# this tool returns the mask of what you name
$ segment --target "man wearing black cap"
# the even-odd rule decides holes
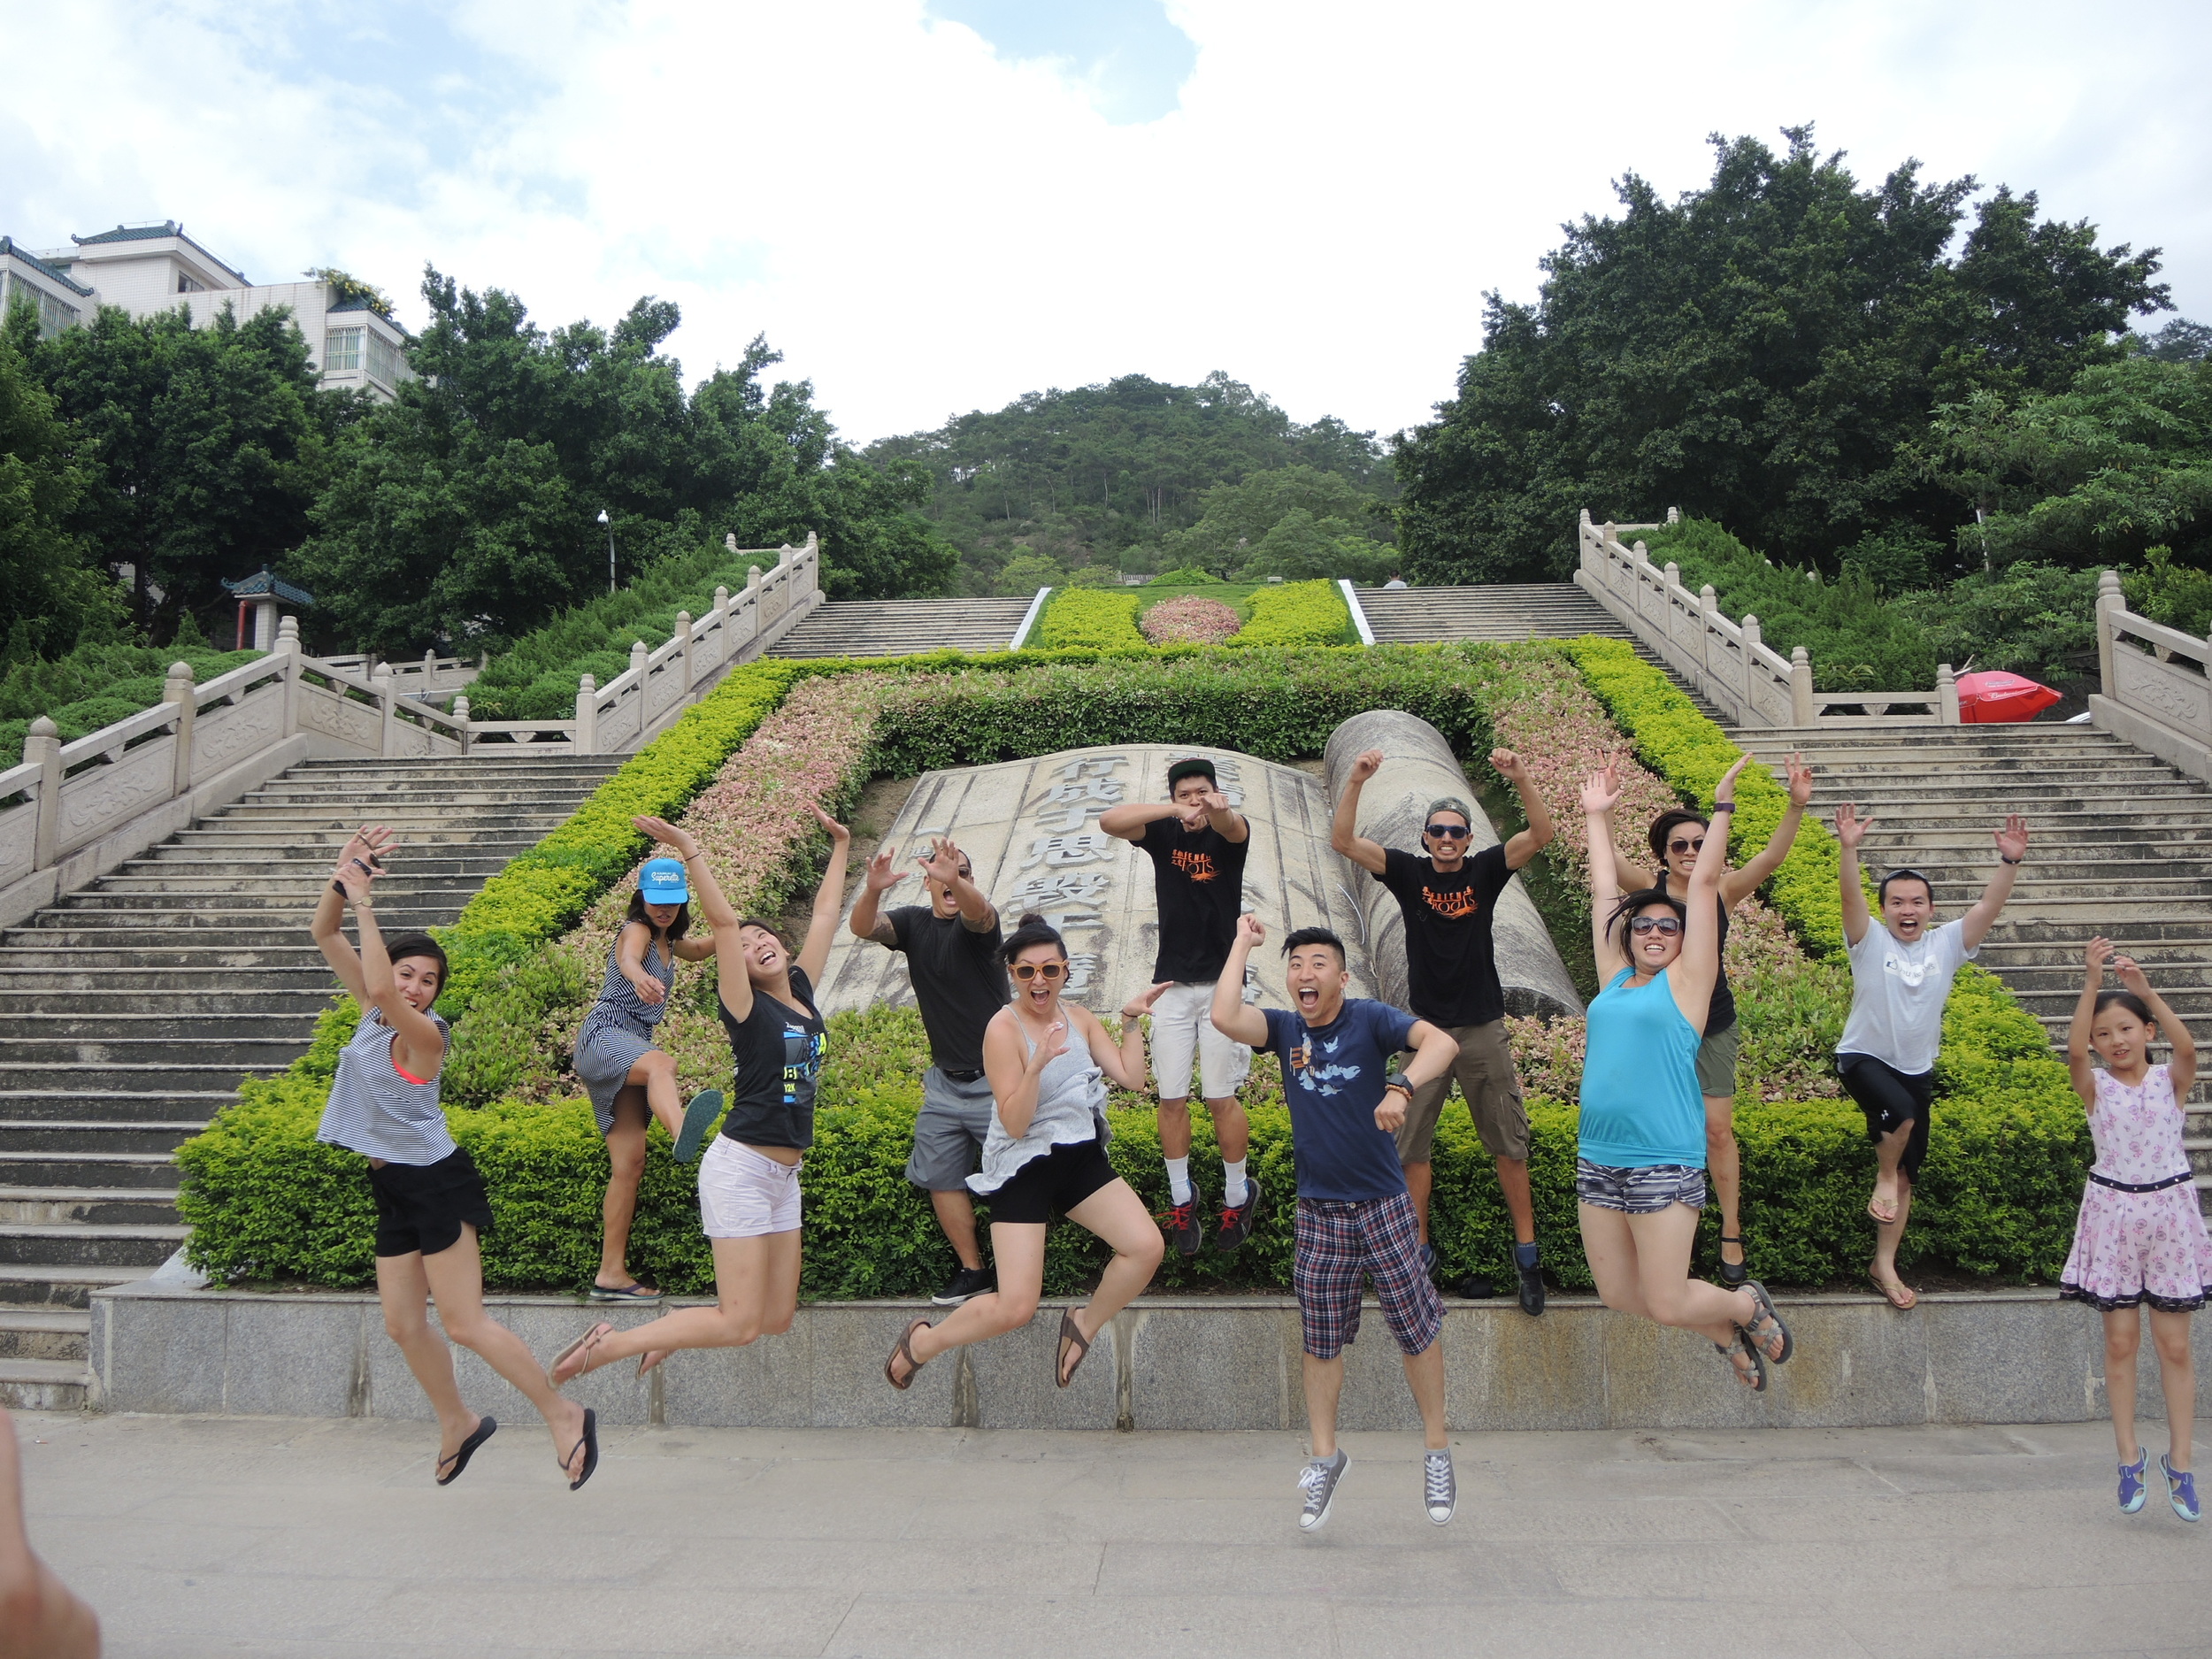
[[[1489,756],[1491,766],[1516,787],[1528,827],[1469,858],[1474,814],[1469,802],[1454,796],[1431,802],[1424,817],[1424,856],[1382,846],[1356,833],[1361,791],[1384,762],[1381,751],[1370,749],[1356,757],[1333,822],[1332,848],[1369,872],[1396,897],[1403,917],[1410,1010],[1416,1017],[1448,1032],[1459,1045],[1454,1066],[1414,1091],[1397,1136],[1407,1186],[1417,1212],[1425,1256],[1433,1263],[1429,1222],[1432,1141],[1450,1082],[1456,1077],[1478,1133],[1494,1162],[1513,1227],[1520,1306],[1532,1316],[1542,1313],[1545,1300],[1528,1173],[1528,1120],[1504,1027],[1503,992],[1494,961],[1493,926],[1495,902],[1514,874],[1554,839],[1549,810],[1517,754],[1501,748]],[[1491,1295],[1487,1279],[1462,1279],[1460,1294]]]
[[[1158,1129],[1171,1194],[1165,1231],[1182,1255],[1194,1255],[1202,1241],[1202,1225],[1187,1166],[1193,1134],[1188,1105],[1194,1062],[1224,1165],[1225,1187],[1216,1248],[1233,1251],[1248,1237],[1259,1199],[1259,1187],[1248,1177],[1248,1125],[1236,1091],[1249,1071],[1251,1049],[1217,1031],[1209,1018],[1215,986],[1236,934],[1250,826],[1221,793],[1211,761],[1191,757],[1169,767],[1170,802],[1111,807],[1099,820],[1102,831],[1138,845],[1154,862],[1159,923],[1154,982],[1170,985],[1152,1005],[1151,1064],[1159,1094]]]
[[[930,1193],[934,1213],[957,1258],[958,1267],[947,1286],[932,1299],[939,1306],[955,1306],[995,1288],[995,1275],[982,1264],[976,1218],[965,1178],[976,1170],[991,1123],[995,1099],[982,1067],[985,1029],[1010,995],[1007,976],[1000,961],[1001,927],[995,906],[973,882],[971,861],[949,837],[936,837],[930,853],[919,856],[928,903],[879,910],[880,896],[904,877],[887,845],[871,860],[849,924],[853,933],[907,956],[910,979],[932,1051],[906,1179]]]

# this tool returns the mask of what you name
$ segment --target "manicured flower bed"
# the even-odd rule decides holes
[[[1238,633],[1243,624],[1233,608],[1219,601],[1197,595],[1186,595],[1158,603],[1142,615],[1139,626],[1145,637],[1156,644],[1176,643],[1213,644],[1227,641]]]

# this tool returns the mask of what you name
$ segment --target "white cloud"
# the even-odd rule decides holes
[[[263,0],[224,11],[83,3],[0,12],[0,58],[42,70],[14,77],[0,125],[0,227],[36,246],[124,220],[172,216],[260,280],[334,262],[412,299],[421,264],[522,295],[541,321],[611,320],[644,292],[678,299],[687,320],[673,346],[698,374],[764,330],[854,438],[933,425],[949,412],[1135,370],[1180,381],[1224,367],[1308,419],[1327,412],[1386,431],[1422,419],[1478,340],[1481,290],[1529,297],[1561,220],[1611,209],[1610,179],[1633,169],[1671,194],[1704,180],[1708,131],[1760,134],[1809,119],[1870,178],[1912,153],[1935,175],[2040,188],[2047,212],[2097,221],[2108,242],[2161,243],[2184,311],[2212,316],[2208,141],[2193,74],[2212,29],[2193,7],[2139,6],[2120,29],[2066,6],[1856,4],[1548,9],[1405,1],[1350,9],[1294,0],[1171,0],[1170,14],[1200,49],[1179,110],[1148,125],[1110,125],[1080,65],[1006,58],[966,27],[930,20],[921,1],[560,5],[480,0],[452,13],[385,8],[371,37],[354,9]]]

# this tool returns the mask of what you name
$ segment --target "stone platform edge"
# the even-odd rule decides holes
[[[1924,1294],[1918,1308],[1901,1314],[1870,1294],[1779,1297],[1798,1349],[1763,1396],[1735,1385],[1705,1339],[1605,1310],[1593,1297],[1558,1296],[1538,1319],[1510,1303],[1448,1303],[1444,1331],[1449,1421],[1455,1430],[1727,1429],[2084,1421],[2106,1416],[2101,1325],[2094,1312],[2040,1290]],[[1026,1328],[932,1362],[903,1394],[885,1383],[884,1359],[909,1320],[946,1311],[906,1301],[803,1304],[791,1332],[739,1349],[682,1351],[642,1381],[623,1363],[571,1383],[567,1393],[611,1425],[790,1427],[955,1426],[1030,1429],[1293,1430],[1304,1427],[1298,1313],[1289,1296],[1143,1296],[1102,1333],[1070,1388],[1053,1387],[1054,1340],[1064,1301],[1047,1303]],[[428,1419],[428,1409],[367,1293],[262,1293],[142,1283],[97,1291],[92,1298],[92,1409],[132,1413]],[[1418,1428],[1394,1342],[1371,1299],[1348,1360],[1340,1423],[1347,1431]],[[487,1306],[545,1360],[600,1317],[624,1327],[657,1316],[657,1310],[588,1305],[574,1296],[491,1295]],[[472,1407],[526,1421],[528,1404],[469,1351],[455,1349],[458,1377]],[[2163,1417],[2147,1325],[2139,1357],[2139,1412]],[[2200,1411],[2212,1406],[2212,1321],[2195,1328]]]

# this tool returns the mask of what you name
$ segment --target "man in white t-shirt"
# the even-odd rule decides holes
[[[1933,895],[1929,878],[1912,869],[1892,870],[1878,885],[1880,926],[1869,915],[1857,851],[1874,818],[1859,819],[1853,803],[1837,810],[1842,918],[1854,981],[1853,1005],[1838,1049],[1837,1063],[1844,1087],[1863,1110],[1878,1156],[1878,1173],[1868,1210],[1878,1224],[1878,1241],[1870,1275],[1886,1300],[1901,1310],[1914,1306],[1917,1295],[1897,1277],[1894,1256],[1909,1213],[1912,1190],[1925,1153],[1933,1080],[1947,995],[1959,967],[1974,956],[2009,896],[2029,843],[2025,820],[2015,813],[1993,836],[2001,862],[1978,902],[1961,918],[1932,927]]]

